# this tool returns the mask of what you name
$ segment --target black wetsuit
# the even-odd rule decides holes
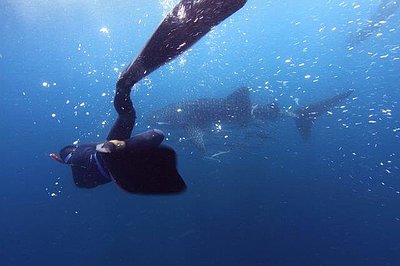
[[[158,148],[164,137],[161,131],[155,130],[150,130],[140,134],[130,137],[135,123],[136,115],[135,109],[130,97],[130,88],[125,88],[117,84],[116,93],[114,99],[114,106],[118,113],[118,117],[107,137],[107,140],[124,140],[126,145],[124,152],[119,151],[112,155],[97,151],[96,147],[99,143],[79,145],[71,156],[71,163],[74,181],[78,187],[91,188],[113,181],[113,176],[112,172],[114,160],[122,160],[121,157],[130,158],[135,154],[148,155],[149,151],[153,151]],[[124,173],[125,176],[131,173]]]
[[[77,149],[73,152],[73,156],[71,158],[71,165],[74,182],[78,187],[91,188],[113,181],[109,174],[103,175],[99,169],[99,167],[104,167],[104,162],[99,155],[100,153],[96,151],[96,144],[84,144],[77,147]],[[96,164],[96,156],[98,162]]]
[[[85,144],[78,146],[71,157],[71,162],[74,182],[78,187],[91,188],[113,181],[108,170],[105,165],[104,159],[101,152],[96,151],[97,142],[92,144]],[[135,124],[136,112],[130,97],[130,88],[123,88],[117,84],[116,93],[114,99],[114,106],[118,114],[118,117],[108,135],[107,140],[126,140],[127,148],[131,148],[130,141],[135,143],[134,138],[130,139],[131,133]]]

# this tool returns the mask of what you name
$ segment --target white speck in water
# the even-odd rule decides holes
[[[185,42],[181,44],[180,44],[177,49],[178,50],[179,50],[186,45],[186,42]]]
[[[103,27],[99,30],[101,33],[105,33],[108,34],[109,32],[108,28],[107,27]]]

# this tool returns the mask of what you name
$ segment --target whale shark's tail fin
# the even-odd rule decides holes
[[[181,0],[165,18],[151,37],[143,49],[133,62],[121,73],[118,84],[131,88],[137,82],[164,64],[186,51],[194,44],[211,30],[211,29],[243,7],[247,0]]]
[[[300,134],[306,142],[309,138],[311,133],[311,129],[316,119],[334,107],[339,103],[345,99],[352,94],[353,90],[348,91],[344,92],[335,96],[313,104],[311,104],[296,111],[294,118],[296,126]]]

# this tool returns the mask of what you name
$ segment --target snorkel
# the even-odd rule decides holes
[[[53,159],[60,163],[65,164],[69,164],[69,160],[70,160],[72,156],[72,152],[70,153],[66,156],[64,160],[61,159],[57,154],[53,153],[52,152],[49,156]]]
[[[59,153],[59,157],[56,153],[51,153],[49,156],[53,159],[60,163],[70,165],[72,156],[77,147],[73,145],[68,145],[61,149]]]

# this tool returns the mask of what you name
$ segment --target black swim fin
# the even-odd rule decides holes
[[[165,146],[160,146],[160,147],[148,149],[141,149],[135,152],[120,152],[105,154],[101,154],[107,167],[118,186],[130,193],[147,194],[175,194],[185,191],[186,186],[176,167],[176,153],[172,148]]]
[[[121,73],[118,84],[124,87],[130,87],[162,65],[168,62],[184,52],[211,30],[212,28],[243,7],[247,0],[181,0],[160,24],[136,59]]]
[[[315,103],[299,109],[295,112],[295,116],[294,118],[296,126],[300,134],[305,141],[309,139],[311,132],[312,126],[317,118],[325,113],[330,110],[353,93],[353,89],[348,91],[344,92],[335,96],[319,102]]]

